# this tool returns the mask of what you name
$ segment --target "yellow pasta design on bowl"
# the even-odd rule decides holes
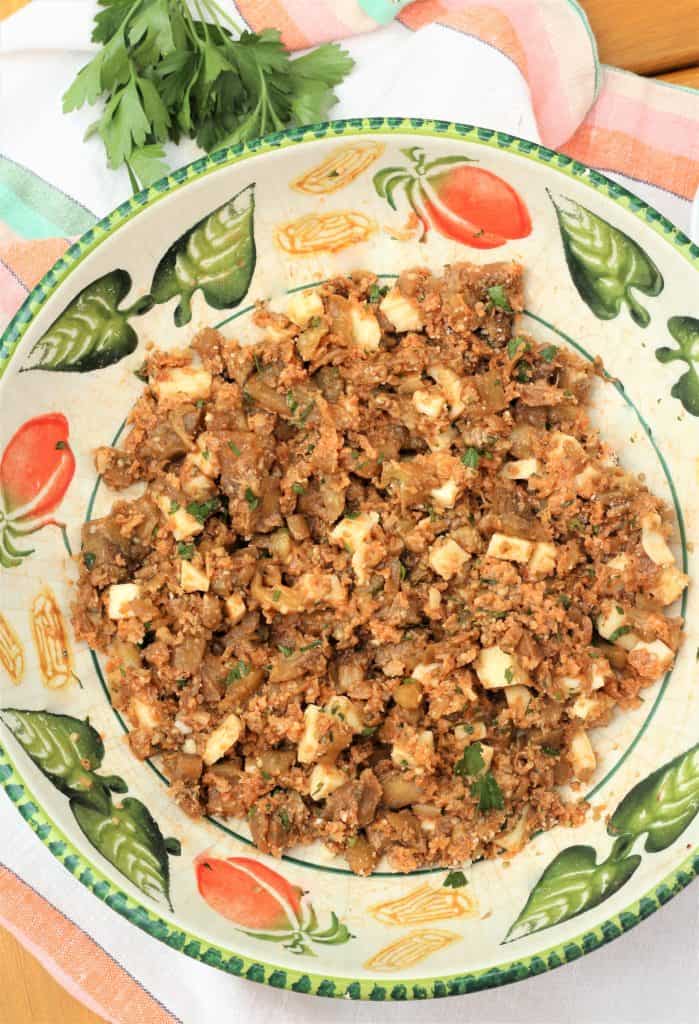
[[[20,683],[24,672],[24,653],[22,645],[14,629],[6,618],[0,613],[0,662],[15,685]]]
[[[410,967],[461,938],[457,933],[439,929],[422,929],[410,932],[385,947],[368,960],[364,965],[366,969],[378,971],[396,971]]]
[[[384,144],[373,141],[364,143],[344,146],[340,147],[326,159],[292,181],[290,186],[298,191],[310,194],[325,194],[335,192],[349,184],[374,162],[383,152],[385,148]]]
[[[75,678],[72,653],[65,620],[55,597],[50,588],[46,587],[33,599],[30,615],[31,630],[38,656],[40,673],[45,686],[50,689],[58,689],[69,683],[71,679]]]
[[[345,211],[321,213],[310,213],[278,227],[276,233],[276,242],[283,251],[291,255],[306,255],[322,252],[333,252],[367,240],[377,229],[376,223],[369,217],[357,211]]]
[[[477,905],[475,899],[462,890],[435,888],[425,883],[400,898],[376,904],[369,908],[369,912],[381,923],[389,925],[417,925],[450,918],[455,918],[476,915]]]

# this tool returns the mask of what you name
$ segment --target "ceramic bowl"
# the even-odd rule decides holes
[[[250,318],[254,304],[354,268],[370,268],[389,280],[404,268],[460,261],[521,260],[526,268],[526,309],[521,325],[544,342],[570,346],[589,361],[599,356],[617,383],[598,387],[593,401],[595,418],[627,468],[644,473],[650,487],[675,508],[677,564],[696,578],[699,501],[699,250],[663,217],[618,185],[571,159],[523,140],[466,125],[376,118],[295,129],[203,158],[128,200],[74,243],[34,289],[4,335],[1,352],[0,486],[0,781],[27,825],[76,879],[135,926],[182,953],[232,974],[300,992],[355,998],[402,1000],[467,992],[518,980],[566,963],[616,938],[690,882],[699,867],[699,706],[696,698],[699,588],[691,585],[675,612],[685,617],[685,640],[673,671],[643,694],[643,702],[593,734],[599,765],[585,795],[593,807],[583,827],[538,834],[517,857],[464,865],[461,871],[427,870],[399,876],[383,865],[372,878],[355,877],[323,848],[295,849],[279,861],[258,853],[243,822],[187,819],[171,801],[158,764],[140,763],[128,751],[125,720],[112,708],[100,658],[73,639],[69,618],[82,523],[106,512],[113,498],[95,473],[94,447],[117,440],[142,385],[136,375],[148,344],[183,347],[204,324],[246,341],[258,336]],[[215,910],[197,883],[202,853],[221,861],[223,899]]]

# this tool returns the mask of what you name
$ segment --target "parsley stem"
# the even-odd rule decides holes
[[[243,33],[243,28],[214,0],[203,0],[204,6],[207,11],[220,28],[219,16],[232,27],[233,31],[239,35]]]
[[[141,191],[141,187],[129,161],[125,160],[125,164],[128,174],[131,187],[134,194],[136,194]]]
[[[209,25],[205,16],[211,12],[203,10],[201,0],[193,0],[200,24],[203,30],[205,44],[208,44],[210,40],[209,29]]]

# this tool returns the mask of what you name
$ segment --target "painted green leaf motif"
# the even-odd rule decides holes
[[[125,309],[118,309],[119,305],[131,289],[131,278],[127,271],[117,269],[92,282],[78,294],[31,349],[27,363],[22,367],[22,371],[43,370],[83,373],[112,365],[134,351],[138,343],[136,331],[128,323],[128,317],[140,315],[152,308],[153,302],[150,296],[144,296]]]
[[[89,723],[70,716],[54,714],[48,712],[7,709],[2,713],[2,718],[34,763],[58,790],[80,802],[88,802],[106,810],[110,803],[108,790],[103,780],[92,774],[94,769],[101,765],[104,754],[103,743],[98,733]]]
[[[622,231],[572,200],[566,199],[566,207],[557,203],[549,193],[556,212],[567,264],[575,287],[594,315],[603,320],[614,319],[619,313],[623,302],[627,303],[631,317],[638,326],[646,327],[650,321],[650,314],[637,300],[631,290],[635,289],[649,296],[658,296],[664,287],[664,280],[658,268],[641,246]]]
[[[155,820],[142,802],[132,797],[127,797],[119,804],[114,804],[105,811],[71,800],[71,809],[81,829],[91,844],[112,864],[145,894],[153,898],[164,896],[169,905],[169,874],[168,851],[165,840]]]
[[[674,842],[692,821],[699,811],[699,743],[685,753],[675,758],[654,772],[635,786],[620,803],[609,822],[608,831],[611,835],[623,835],[635,838],[647,832],[645,850],[650,853],[662,851]]]
[[[191,318],[191,299],[196,289],[201,289],[208,304],[216,309],[230,309],[238,305],[247,292],[254,272],[256,257],[254,234],[254,182],[192,227],[170,247],[157,266],[151,288],[154,300],[160,304],[179,294],[180,300],[175,310],[174,319],[177,326],[187,324]]]
[[[667,324],[669,332],[678,344],[678,349],[663,347],[656,349],[656,358],[663,364],[677,360],[684,361],[688,367],[671,389],[671,395],[681,401],[685,409],[692,415],[699,416],[699,374],[695,367],[699,365],[699,320],[693,317],[676,316],[669,319]]]
[[[550,863],[533,889],[524,908],[508,932],[504,941],[509,942],[568,920],[596,906],[611,896],[631,877],[641,861],[641,857],[637,855],[614,860],[613,855],[600,865],[596,864],[596,853],[593,847],[577,845],[565,849]]]

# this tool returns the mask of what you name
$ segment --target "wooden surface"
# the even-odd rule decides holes
[[[683,86],[699,88],[699,0],[581,0],[581,5],[586,11],[597,40],[601,61]],[[9,934],[0,929],[0,1023],[10,1024],[102,1024],[101,1020],[72,999]]]
[[[86,1009],[83,1005],[72,998],[7,931],[0,929],[0,1023],[5,1024],[103,1024],[102,1020]]]

